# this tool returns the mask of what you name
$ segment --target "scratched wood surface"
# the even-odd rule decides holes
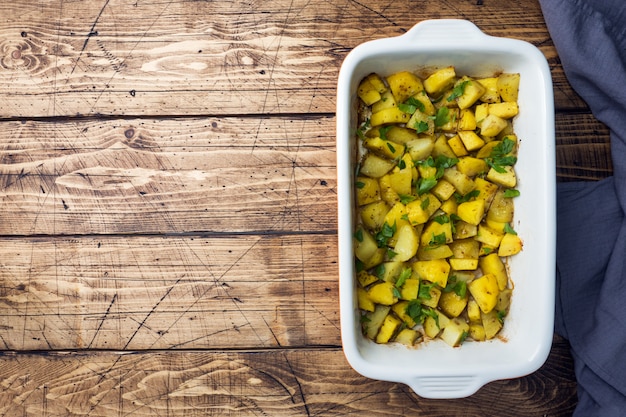
[[[417,415],[422,416],[571,415],[576,402],[576,386],[567,342],[557,337],[549,360],[538,372],[520,379],[490,383],[469,399],[442,401],[420,399],[405,386],[366,379],[353,372],[343,356],[339,331],[336,228],[335,107],[336,79],[342,60],[351,48],[367,40],[399,35],[426,18],[469,18],[488,34],[528,40],[540,48],[549,61],[554,81],[557,130],[557,180],[597,180],[612,174],[608,130],[591,116],[586,105],[569,86],[536,0],[453,0],[436,2],[287,0],[259,1],[17,0],[0,5],[0,416],[245,415]]]

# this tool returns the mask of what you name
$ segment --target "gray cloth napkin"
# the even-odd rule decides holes
[[[601,417],[626,416],[626,223],[624,216],[626,205],[626,0],[539,0],[548,29],[554,42],[570,84],[587,103],[596,118],[606,124],[611,132],[611,148],[614,172],[613,177],[597,182],[561,183],[557,185],[557,290],[556,331],[569,340],[575,365],[579,401],[574,417]]]

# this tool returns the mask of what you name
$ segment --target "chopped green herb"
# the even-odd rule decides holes
[[[401,168],[401,170],[406,168],[406,161],[405,163],[404,159],[400,159],[400,160],[397,165],[400,170]]]
[[[418,323],[422,323],[423,319],[422,306],[420,302],[416,300],[411,300],[407,305],[405,312],[416,322]]]
[[[423,112],[425,109],[424,104],[418,100],[412,97],[411,97],[404,103],[398,104],[398,108],[402,111],[406,113],[413,114],[417,110],[419,110]]]
[[[396,298],[401,298],[401,294],[398,288],[394,287],[392,291],[393,291],[393,296]]]
[[[440,224],[443,224],[450,223],[450,217],[447,215],[443,214],[433,218],[433,220]]]
[[[359,259],[355,259],[355,264],[356,270],[357,272],[361,272],[361,271],[365,270],[365,264],[361,261]]]
[[[412,300],[407,304],[406,311],[407,315],[413,319],[417,323],[422,324],[426,317],[431,317],[435,319],[438,325],[438,317],[437,313],[433,310],[429,308],[424,308],[421,303],[417,300]]]
[[[427,197],[421,202],[420,207],[424,210],[426,210],[430,204],[430,199]]]
[[[506,137],[500,143],[493,148],[489,157],[485,158],[486,163],[495,170],[500,173],[503,173],[507,171],[502,167],[506,166],[510,166],[514,165],[517,161],[517,157],[509,155],[513,150],[516,142]]]
[[[379,128],[379,137],[382,139],[387,140],[387,136],[386,135],[388,131],[393,127],[391,126],[386,126]]]
[[[392,142],[386,142],[386,144],[389,150],[393,153],[397,152],[396,151],[395,147],[390,143]]]
[[[467,284],[466,282],[462,280],[458,281],[456,279],[451,282],[450,281],[444,290],[446,292],[450,292],[455,291],[456,295],[462,298],[466,297],[467,289]]]
[[[511,227],[509,223],[507,223],[504,225],[504,229],[505,233],[507,233],[517,235],[516,231]]]
[[[400,201],[402,204],[406,204],[416,199],[416,196],[410,195],[404,195],[404,194],[399,196],[400,200]]]
[[[512,198],[516,197],[520,195],[520,191],[516,189],[507,189],[506,191],[505,189],[504,196],[506,198]]]
[[[449,122],[449,109],[444,106],[439,108],[436,115],[434,119],[435,124],[438,128],[444,125]]]
[[[428,244],[429,247],[432,248],[440,246],[446,243],[447,240],[445,232],[437,235],[436,236],[433,232],[431,239]]]
[[[457,193],[454,194],[456,200],[458,204],[469,201],[473,198],[478,197],[476,196],[480,195],[480,191],[478,190],[472,190],[472,191],[464,195],[463,196]]]
[[[386,269],[384,264],[379,264],[375,269],[375,276],[382,280],[385,273],[385,269]]]
[[[358,189],[361,189],[365,187],[365,183],[361,181],[357,181],[356,180],[355,185]]]
[[[412,273],[412,268],[404,268],[398,277],[396,281],[396,287],[400,288],[403,285],[407,279],[411,277]]]
[[[420,284],[418,292],[418,298],[422,299],[427,300],[431,299],[432,297],[430,293],[432,289],[432,288],[436,286],[436,283],[425,283],[424,281],[420,281]]]
[[[382,227],[380,231],[376,234],[375,238],[377,242],[379,248],[382,248],[386,246],[390,238],[395,234],[396,230],[396,223],[392,226],[385,222]]]
[[[450,102],[456,99],[464,94],[465,87],[470,83],[469,79],[458,84],[453,88],[452,92],[449,97],[448,95],[447,101]]]
[[[497,317],[501,324],[502,323],[504,322],[504,316],[505,318],[507,314],[506,311],[499,310],[498,312],[497,310]]]
[[[418,195],[421,195],[429,191],[434,187],[437,185],[437,179],[434,177],[428,177],[424,178],[420,178],[418,181],[417,187],[417,191]]]
[[[421,133],[425,132],[429,130],[429,126],[427,122],[423,121],[416,121],[415,125],[414,127],[418,134]]]
[[[359,242],[363,242],[363,229],[359,228],[354,234],[354,238]]]

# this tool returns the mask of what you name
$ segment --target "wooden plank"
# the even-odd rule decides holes
[[[132,349],[267,348],[340,344],[338,304],[337,238],[334,234],[212,236],[146,237],[136,236],[65,238],[28,238],[0,239],[0,350],[76,349]]]
[[[9,2],[0,5],[0,15],[5,17],[0,26],[2,56],[0,60],[0,118],[24,118],[87,115],[205,115],[331,113],[335,111],[336,79],[343,59],[350,50],[364,41],[403,34],[420,20],[435,18],[469,18],[487,34],[524,39],[540,47],[549,60],[555,79],[557,108],[585,108],[585,104],[571,91],[544,23],[539,4],[535,1],[481,2],[472,1],[428,2],[416,6],[410,2],[375,1],[366,3],[341,0],[334,2],[312,2],[305,0],[278,0],[252,3],[240,0],[229,2],[194,2],[179,0],[164,2],[138,2],[134,0],[112,0],[104,2],[39,1]]]
[[[537,372],[524,378],[490,383],[470,398],[451,400],[429,400],[418,397],[405,385],[371,380],[360,376],[350,368],[339,349],[219,352],[180,352],[162,351],[128,354],[100,352],[61,352],[42,355],[6,353],[0,356],[0,416],[61,416],[68,417],[107,415],[159,416],[163,415],[198,416],[256,416],[263,415],[296,417],[317,415],[330,416],[362,415],[373,416],[405,415],[418,416],[467,415],[493,416],[512,415],[519,417],[544,415],[555,416],[570,416],[576,403],[576,385],[572,383],[571,362],[565,342],[559,341],[555,345],[547,364]]]
[[[587,114],[563,114],[558,117],[556,141],[557,177],[558,181],[581,181],[598,180],[613,175],[613,166],[611,156],[611,146],[609,130],[605,125],[597,121],[594,117]]]
[[[304,116],[297,119],[283,118],[229,118],[89,120],[43,122],[2,122],[0,130],[0,193],[2,197],[0,231],[1,235],[149,233],[179,233],[199,231],[239,232],[266,231],[327,231],[336,229],[336,176],[334,118]]]

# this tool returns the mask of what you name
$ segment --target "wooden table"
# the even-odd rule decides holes
[[[576,405],[576,386],[567,342],[556,337],[551,356],[541,370],[524,378],[490,383],[470,398],[445,401],[421,399],[404,385],[364,379],[349,367],[341,350],[338,307],[335,139],[336,78],[344,56],[355,46],[367,40],[402,34],[420,20],[431,18],[468,18],[488,34],[528,40],[540,48],[550,62],[556,99],[558,181],[595,180],[611,174],[608,133],[569,86],[536,0],[480,0],[431,2],[278,0],[270,1],[16,0],[0,4],[0,416],[326,416],[361,415],[566,416]]]

